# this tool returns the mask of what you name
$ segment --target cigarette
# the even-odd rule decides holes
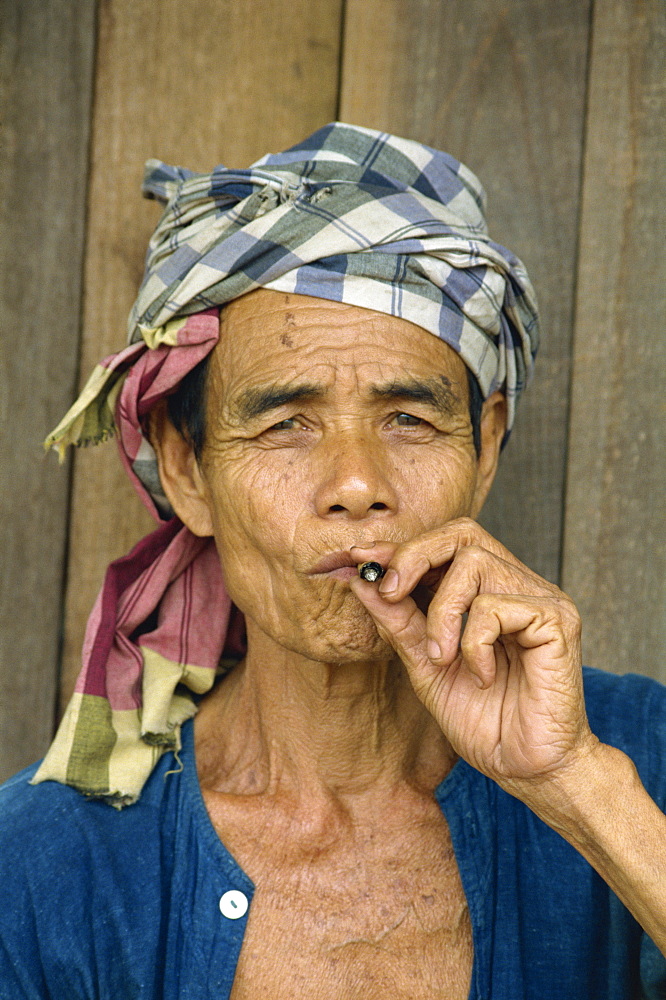
[[[358,570],[359,576],[363,579],[369,582],[375,582],[383,577],[385,572],[384,568],[378,562],[370,561],[359,565]]]

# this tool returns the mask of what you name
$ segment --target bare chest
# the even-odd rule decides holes
[[[408,885],[396,878],[382,884],[348,885],[344,891],[336,891],[336,886],[307,887],[281,879],[274,885],[260,884],[254,900],[232,994],[233,1000],[246,1000],[260,996],[274,1000],[306,998],[310,1000],[360,996],[367,1000],[413,1000],[438,998],[463,999],[468,997],[472,963],[471,927],[464,899],[452,896],[451,887],[438,884]]]
[[[229,844],[238,861],[254,881],[256,888],[232,993],[232,1000],[264,997],[268,1000],[328,1000],[332,997],[362,996],[366,1000],[415,1000],[438,998],[467,1000],[473,959],[471,924],[446,824],[436,821],[415,831],[414,837],[406,831],[386,835],[369,830],[350,846],[299,857],[267,837],[264,851],[249,850],[244,858],[243,843]]]

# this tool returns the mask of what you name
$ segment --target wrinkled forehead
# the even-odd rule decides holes
[[[262,287],[224,306],[220,319],[220,339],[213,352],[208,396],[210,406],[226,408],[249,388],[308,381],[325,386],[341,380],[348,386],[389,383],[401,376],[423,379],[443,377],[457,388],[462,402],[467,401],[467,378],[465,363],[447,343],[410,321],[374,310],[315,297],[274,291]]]

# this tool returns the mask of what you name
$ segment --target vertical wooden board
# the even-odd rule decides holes
[[[514,250],[525,262],[538,292],[543,322],[543,340],[534,381],[520,406],[515,430],[502,460],[499,476],[481,520],[521,558],[546,577],[557,581],[559,573],[569,378],[569,360],[589,23],[589,0],[517,0],[509,5],[483,0],[347,0],[340,117],[355,123],[385,129],[445,149],[477,172],[489,195],[489,222],[492,238]]]
[[[584,657],[594,665],[619,672],[638,671],[666,680],[666,556],[664,544],[664,487],[666,468],[664,441],[664,373],[666,369],[666,271],[664,250],[666,97],[666,8],[661,0],[643,0],[629,5],[623,0],[598,0],[595,7],[574,345],[571,424],[568,468],[563,583],[577,602],[584,622]]]
[[[335,117],[338,87],[341,0],[178,0],[154,0],[149,5],[126,0],[105,0],[100,9],[90,200],[85,278],[82,372],[85,376],[100,357],[124,346],[126,318],[140,281],[146,244],[160,214],[154,202],[142,202],[140,191],[144,160],[152,156],[195,169],[208,169],[220,162],[243,167],[266,152],[281,150]],[[76,457],[67,604],[62,704],[68,699],[79,665],[84,626],[108,561],[122,554],[153,525],[126,481],[112,447],[80,451]]]
[[[50,741],[54,717],[61,624],[63,566],[69,485],[68,467],[58,468],[44,461],[41,441],[70,399],[76,379],[94,33],[95,5],[84,0],[3,0],[0,48],[0,273],[3,279],[0,294],[0,717],[0,781],[41,755]]]

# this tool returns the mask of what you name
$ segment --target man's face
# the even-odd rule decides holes
[[[320,661],[342,662],[383,655],[386,651],[368,615],[349,589],[348,580],[357,572],[348,554],[350,546],[381,540],[402,542],[457,517],[477,513],[477,464],[472,437],[465,366],[455,352],[431,334],[406,321],[359,307],[260,289],[233,302],[223,310],[220,341],[213,355],[208,385],[206,446],[202,462],[203,491],[230,595],[256,626],[284,647]]]

